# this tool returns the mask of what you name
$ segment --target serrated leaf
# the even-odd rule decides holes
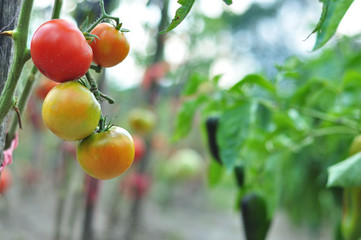
[[[268,81],[262,77],[256,74],[252,74],[245,76],[245,77],[234,85],[230,90],[231,91],[238,92],[242,92],[242,87],[247,84],[255,84],[271,92],[275,92],[275,89],[272,83]]]
[[[172,140],[176,141],[188,135],[192,127],[193,119],[196,112],[198,108],[202,103],[206,101],[207,97],[201,96],[200,97],[193,100],[190,100],[186,102],[184,102],[178,113],[176,121],[175,129]]]
[[[361,152],[358,152],[360,153],[355,154],[339,163],[333,165],[328,168],[328,178],[327,187],[347,187],[360,186],[361,184]]]
[[[182,6],[177,9],[175,16],[169,25],[166,29],[160,32],[161,33],[165,33],[170,31],[176,27],[183,21],[190,11],[195,1],[196,0],[178,0],[178,3],[182,5]]]
[[[241,148],[248,134],[250,122],[251,114],[251,104],[247,102],[241,102],[231,108],[225,110],[220,117],[219,128],[217,132],[217,142],[219,143],[220,155],[225,167],[229,171],[234,167],[237,162]]]
[[[208,183],[210,187],[215,187],[221,180],[224,172],[224,168],[217,162],[212,160],[210,163],[208,170]]]
[[[340,22],[350,6],[354,0],[322,0],[323,4],[323,8],[322,10],[321,17],[316,27],[312,33],[317,33],[316,43],[312,51],[314,51],[320,48],[329,41],[329,40],[335,33]]]
[[[227,5],[231,5],[232,4],[232,0],[223,0]]]

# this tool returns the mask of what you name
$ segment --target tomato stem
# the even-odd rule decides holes
[[[19,99],[19,101],[17,105],[19,112],[17,112],[18,116],[19,117],[13,119],[8,132],[6,136],[5,147],[6,150],[10,145],[10,144],[15,137],[18,125],[19,124],[20,129],[22,129],[21,122],[17,119],[23,114],[26,104],[27,103],[35,81],[36,72],[37,74],[38,70],[33,64],[30,75],[29,75],[22,93]]]
[[[110,15],[107,14],[104,7],[104,3],[103,0],[100,1],[101,12],[102,10],[102,14],[87,30],[87,32],[91,32],[91,30],[93,30],[102,20],[107,19],[111,19],[115,21],[117,26],[118,24],[119,26],[119,19],[118,17],[114,17]]]
[[[90,90],[93,94],[97,100],[101,101],[103,100],[107,100],[109,104],[113,104],[115,102],[114,99],[107,95],[99,91],[97,84],[93,77],[91,75],[89,71],[86,73],[86,77],[88,81],[88,82],[90,85]]]
[[[117,29],[119,31],[121,28],[122,27],[122,23],[120,23],[114,27],[116,28],[114,29]]]
[[[105,119],[102,115],[99,122],[99,128],[98,132],[103,132],[104,131],[105,123]]]
[[[102,67],[100,66],[95,65],[91,65],[90,68],[91,69],[98,73],[100,73],[102,69]]]
[[[24,1],[21,10],[17,27],[13,31],[12,35],[14,42],[14,56],[5,85],[1,94],[0,99],[0,122],[2,122],[10,110],[13,105],[12,104],[14,93],[23,68],[26,61],[30,58],[30,54],[27,48],[27,43],[29,24],[33,3],[33,0],[27,0],[29,1]]]
[[[62,5],[63,0],[55,0],[54,3],[54,5],[51,19],[59,19],[60,17],[60,13]]]

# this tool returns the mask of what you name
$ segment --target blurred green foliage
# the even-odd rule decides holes
[[[333,48],[325,49],[320,55],[310,59],[291,57],[282,65],[277,66],[278,72],[273,79],[262,75],[252,74],[245,77],[228,89],[221,88],[216,80],[209,80],[207,76],[196,73],[190,77],[184,89],[184,101],[178,115],[174,136],[178,139],[187,135],[192,129],[195,114],[201,114],[200,125],[204,128],[205,119],[209,116],[216,114],[220,116],[220,125],[217,137],[224,168],[229,172],[238,164],[243,164],[245,171],[245,186],[240,191],[238,198],[255,191],[266,199],[270,217],[277,208],[286,209],[296,222],[304,221],[315,228],[325,219],[335,223],[339,217],[340,193],[337,189],[326,188],[327,178],[327,168],[347,157],[351,141],[360,131],[360,108],[361,62],[360,45],[352,38],[343,38]],[[211,185],[215,185],[220,179],[223,171],[211,164],[209,170],[209,180]],[[204,86],[208,86],[206,92]]]

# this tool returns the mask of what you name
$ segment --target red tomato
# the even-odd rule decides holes
[[[102,67],[111,67],[116,65],[123,61],[128,55],[130,46],[126,38],[123,33],[116,29],[115,27],[108,23],[99,23],[90,33],[99,37],[99,39],[95,38],[93,42],[89,43],[93,51],[93,62]]]
[[[35,94],[39,99],[44,100],[49,91],[54,87],[60,83],[55,82],[50,80],[44,76],[44,77],[39,78],[40,82],[35,91]]]
[[[94,133],[88,137],[80,141],[77,146],[77,158],[80,165],[87,174],[95,178],[104,180],[114,178],[120,175],[130,167],[134,159],[134,143],[132,138],[128,131],[120,127],[114,126],[107,131],[98,133]]]
[[[7,168],[3,168],[5,169],[1,172],[0,185],[0,194],[4,194],[11,185],[12,183],[12,175],[11,171]]]
[[[134,138],[133,139],[135,148],[135,152],[134,161],[136,162],[142,159],[143,158],[146,151],[146,146],[145,142],[142,137],[136,135],[132,137]]]
[[[99,122],[101,115],[101,110],[100,105],[91,92],[85,87],[77,81],[71,81],[62,83],[53,88],[48,94],[44,100],[42,110],[42,114],[45,125],[56,135],[60,138],[67,141],[76,141],[84,138],[90,135],[96,128]]]
[[[35,65],[45,76],[54,81],[59,82],[63,82],[77,79],[84,75],[88,70],[91,64],[93,56],[92,51],[83,34],[74,24],[62,19],[55,19],[47,22],[40,26],[35,32],[32,38],[30,48],[32,59]]]

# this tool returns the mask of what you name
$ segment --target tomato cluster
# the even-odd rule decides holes
[[[34,65],[49,79],[56,83],[39,88],[36,93],[40,99],[44,99],[42,109],[42,115],[45,125],[58,137],[67,141],[79,141],[77,147],[77,158],[80,165],[90,176],[100,179],[110,179],[118,176],[130,167],[134,159],[135,152],[133,139],[127,130],[116,126],[106,127],[102,118],[101,107],[96,97],[100,92],[91,84],[91,91],[83,81],[79,81],[85,74],[89,81],[88,71],[92,62],[101,67],[109,67],[117,65],[125,59],[129,51],[129,44],[122,31],[107,23],[99,23],[90,34],[97,35],[91,40],[87,40],[82,32],[73,24],[65,20],[55,19],[42,24],[35,32],[32,38],[30,50]]]

